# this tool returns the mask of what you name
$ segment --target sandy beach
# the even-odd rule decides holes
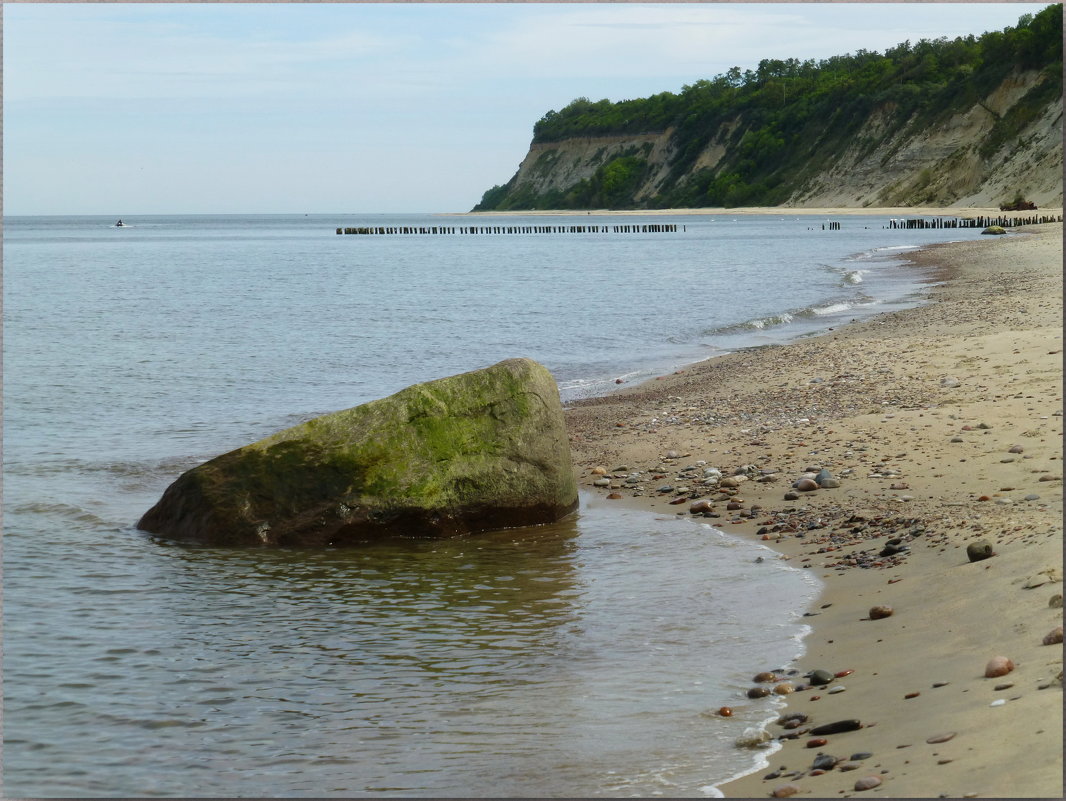
[[[784,346],[759,347],[710,360],[611,395],[573,403],[566,409],[579,485],[615,503],[641,506],[662,515],[699,515],[731,534],[761,541],[797,567],[817,573],[825,592],[803,613],[812,627],[803,657],[791,665],[751,665],[752,688],[793,685],[784,713],[800,722],[769,725],[769,737],[783,738],[768,767],[719,787],[726,797],[1062,797],[1062,224],[1020,227],[1009,235],[931,247],[914,255],[910,267],[929,276],[929,304],[888,313]],[[877,214],[910,218],[925,213],[970,216],[999,210],[772,210],[762,213]],[[986,678],[986,665],[997,657],[1010,659],[1011,672]],[[821,486],[808,492],[793,486],[803,475],[821,472]],[[843,721],[845,731],[819,735],[818,727]],[[811,685],[811,671],[828,671],[829,684]],[[756,674],[784,667],[767,683],[753,681]],[[735,708],[771,701],[741,695]]]

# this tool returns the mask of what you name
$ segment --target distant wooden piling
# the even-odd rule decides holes
[[[659,224],[539,226],[408,226],[342,227],[336,228],[336,235],[489,235],[514,234],[594,234],[617,233],[678,233],[678,225],[669,223]]]
[[[1011,227],[1017,227],[1027,225],[1052,223],[1064,221],[1062,216],[1044,215],[1023,217],[993,216],[979,216],[972,218],[949,218],[939,217],[932,219],[919,218],[907,219],[891,219],[887,228],[905,230],[985,228],[990,226]]]

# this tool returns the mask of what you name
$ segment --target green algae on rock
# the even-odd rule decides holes
[[[577,491],[557,386],[547,368],[529,359],[509,359],[490,367],[409,387],[391,396],[307,421],[209,461],[182,474],[137,524],[140,529],[172,538],[219,545],[324,546],[354,544],[391,536],[439,537],[551,522],[577,509]]]

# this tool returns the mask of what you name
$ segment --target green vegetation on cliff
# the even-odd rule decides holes
[[[574,139],[672,132],[668,172],[655,195],[638,198],[637,192],[650,166],[645,152],[630,152],[598,165],[594,175],[570,186],[539,192],[515,179],[487,191],[474,210],[698,207],[780,204],[828,164],[855,135],[875,110],[887,120],[879,139],[861,143],[870,151],[905,126],[930,127],[975,104],[1013,72],[1039,70],[1043,79],[1001,118],[979,148],[984,157],[991,155],[1062,92],[1062,6],[1055,4],[1034,15],[1023,15],[1016,26],[982,35],[904,43],[880,53],[863,50],[818,61],[763,59],[756,70],[733,68],[724,74],[683,87],[680,93],[663,92],[648,98],[620,101],[576,99],[560,111],[550,111],[534,125],[533,144],[543,146]],[[696,167],[700,154],[716,139],[723,147],[724,155],[713,167]]]

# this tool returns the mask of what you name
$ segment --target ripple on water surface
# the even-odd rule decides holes
[[[806,576],[772,560],[754,563],[760,547],[730,539],[708,526],[600,505],[587,497],[580,516],[560,524],[439,542],[419,541],[340,550],[235,550],[164,545],[130,531],[104,531],[73,515],[67,536],[46,556],[34,549],[32,532],[13,532],[5,542],[5,781],[9,795],[706,795],[705,786],[749,766],[751,757],[732,746],[736,735],[770,715],[770,703],[737,703],[754,668],[781,664],[798,653],[799,613],[815,589]],[[728,702],[739,709],[728,721],[705,713]]]

